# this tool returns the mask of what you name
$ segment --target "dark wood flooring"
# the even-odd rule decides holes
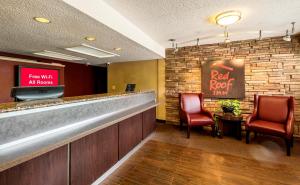
[[[161,185],[260,185],[300,185],[300,144],[297,139],[291,157],[285,156],[284,143],[276,138],[270,138],[263,136],[259,136],[251,141],[251,145],[246,145],[244,141],[239,141],[229,137],[224,137],[224,139],[212,138],[209,134],[209,132],[194,130],[191,135],[191,139],[186,139],[185,131],[181,131],[176,127],[168,125],[159,125],[155,133],[148,142],[102,183],[104,185]]]

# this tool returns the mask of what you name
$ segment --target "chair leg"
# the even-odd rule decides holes
[[[190,138],[190,127],[191,126],[187,125],[187,138]]]
[[[250,131],[248,129],[246,132],[246,144],[249,144],[250,142]]]
[[[180,118],[180,130],[184,129],[183,128],[183,122]]]
[[[212,131],[212,137],[215,137],[216,132],[215,125],[211,125]]]
[[[292,140],[290,139],[285,139],[286,144],[286,148],[287,156],[290,156],[291,154],[291,144]]]

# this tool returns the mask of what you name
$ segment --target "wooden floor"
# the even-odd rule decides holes
[[[145,185],[149,184],[158,185],[189,185],[262,185],[279,185],[281,184],[300,185],[300,159],[299,150],[295,150],[292,157],[286,157],[284,149],[280,141],[275,139],[276,146],[269,143],[265,144],[264,139],[269,141],[270,138],[259,139],[253,140],[251,144],[247,145],[243,142],[230,138],[219,139],[210,137],[208,133],[203,133],[196,131],[192,132],[191,139],[185,139],[185,132],[180,130],[175,127],[162,125],[158,127],[157,131],[148,142],[102,183],[104,185],[115,185],[119,184],[138,185]],[[261,149],[263,145],[271,146],[271,153],[268,149],[258,150],[254,149]],[[295,147],[300,147],[300,143],[296,143]],[[227,150],[222,146],[228,144]],[[265,156],[270,156],[265,160]]]

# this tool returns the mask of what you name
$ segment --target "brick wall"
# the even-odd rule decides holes
[[[242,111],[245,116],[253,111],[253,94],[276,95],[291,95],[295,97],[296,101],[296,105],[295,109],[296,119],[295,133],[300,134],[300,44],[300,35],[293,38],[292,42],[284,42],[281,37],[263,39],[262,41],[250,40],[233,42],[228,44],[223,43],[197,46],[180,47],[178,52],[174,55],[172,49],[166,49],[166,66],[165,70],[166,88],[166,119],[169,123],[178,124],[179,119],[178,114],[179,103],[178,102],[178,93],[183,92],[201,92],[201,62],[210,60],[221,59],[230,59],[235,58],[240,59],[244,59],[245,63],[245,82],[246,96],[242,103]],[[216,99],[205,99],[205,105],[208,110],[215,111],[218,107]]]

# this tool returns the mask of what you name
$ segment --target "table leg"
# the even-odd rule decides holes
[[[236,132],[236,137],[238,140],[242,140],[241,131],[241,122],[238,122],[236,125],[236,130],[237,134]]]
[[[219,119],[218,122],[218,129],[219,135],[218,133],[219,138],[223,138],[223,121]]]

